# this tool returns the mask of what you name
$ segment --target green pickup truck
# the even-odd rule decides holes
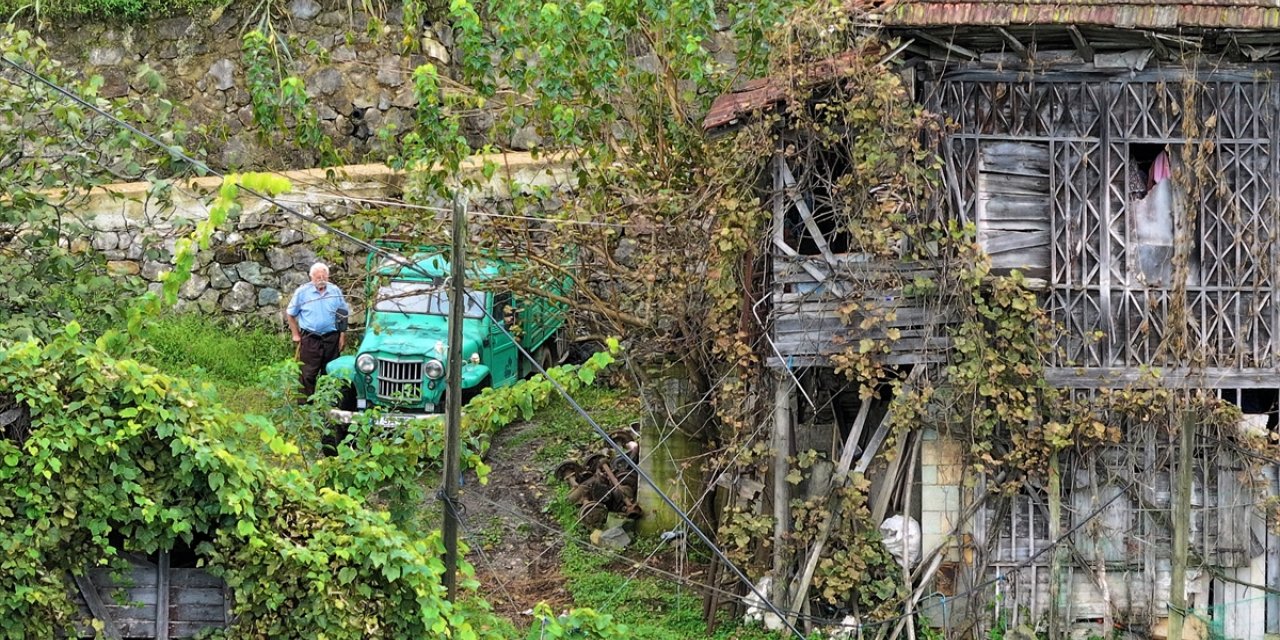
[[[340,357],[329,364],[325,373],[349,382],[336,417],[350,420],[349,412],[381,407],[396,413],[434,413],[443,412],[447,373],[449,296],[447,281],[452,267],[442,251],[425,249],[411,256],[412,267],[389,260],[375,267],[376,256],[370,255],[366,292],[369,297],[363,338],[357,354]],[[508,332],[517,336],[521,346],[545,368],[559,364],[568,353],[564,327],[565,306],[543,297],[519,297],[502,285],[520,265],[498,258],[479,258],[467,269],[462,352],[464,359],[461,372],[464,403],[484,388],[507,386],[537,371],[521,355]],[[568,281],[555,283],[550,289],[559,293],[568,289]]]

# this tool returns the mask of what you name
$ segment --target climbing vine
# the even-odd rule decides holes
[[[324,132],[306,91],[305,83],[298,77],[283,73],[286,61],[276,45],[276,32],[272,28],[266,32],[260,28],[246,31],[241,39],[241,48],[254,121],[259,135],[263,139],[283,133],[291,133],[295,141],[301,149],[315,154],[318,166],[326,167],[341,164],[343,159],[330,136]]]

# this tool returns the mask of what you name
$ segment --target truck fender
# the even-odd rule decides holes
[[[469,388],[482,383],[489,377],[490,371],[489,367],[483,364],[476,364],[468,363],[463,365],[461,372],[462,384],[462,388]]]
[[[325,374],[333,377],[345,380],[351,383],[355,382],[356,371],[354,366],[355,358],[353,354],[339,357],[327,364]]]

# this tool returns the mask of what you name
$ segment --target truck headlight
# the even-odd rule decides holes
[[[371,354],[362,354],[357,357],[355,363],[356,369],[360,372],[366,374],[372,373],[376,367],[376,360]]]
[[[445,373],[443,365],[439,360],[431,359],[426,362],[425,367],[425,372],[428,378],[435,380],[441,379]]]

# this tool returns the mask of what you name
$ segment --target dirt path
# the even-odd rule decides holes
[[[541,443],[537,439],[512,445],[535,426],[529,423],[520,423],[503,430],[493,441],[487,461],[491,468],[487,485],[479,485],[471,475],[462,491],[462,501],[465,506],[465,536],[471,551],[467,559],[475,566],[481,594],[491,603],[497,613],[521,626],[530,620],[524,613],[541,601],[547,601],[554,610],[566,609],[571,601],[559,569],[561,541],[558,524],[543,511],[553,491],[549,470],[541,467],[532,454]]]

